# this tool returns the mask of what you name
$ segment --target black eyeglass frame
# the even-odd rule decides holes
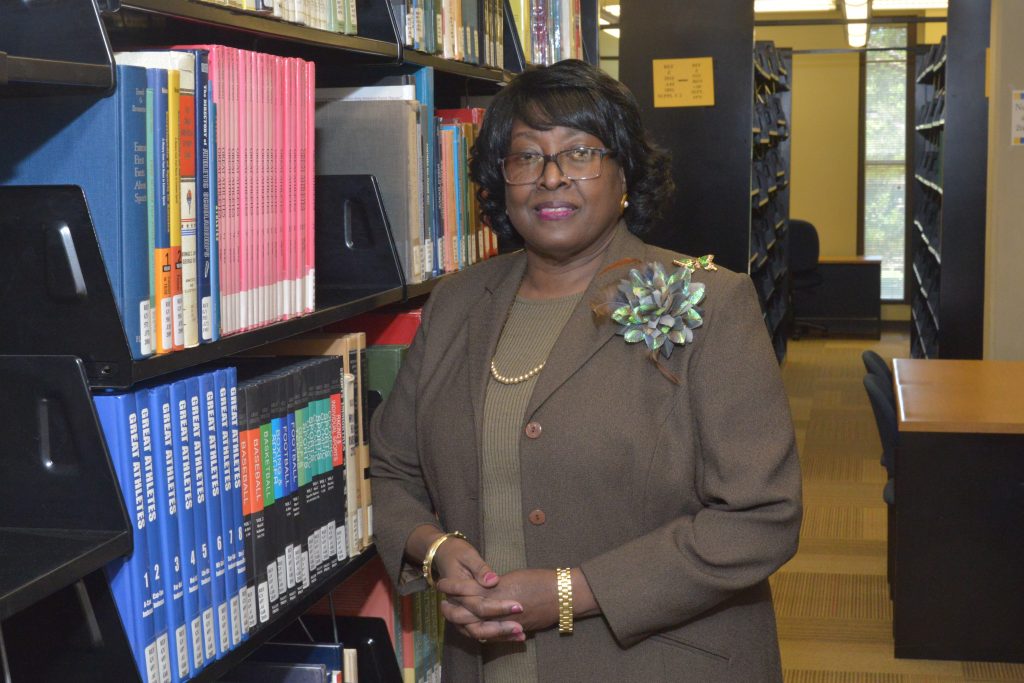
[[[535,184],[543,176],[548,163],[554,163],[563,177],[574,181],[595,179],[600,177],[603,170],[603,160],[609,156],[615,157],[616,151],[608,148],[601,148],[579,145],[550,154],[535,152],[522,152],[509,155],[498,160],[506,184],[516,186]],[[557,156],[579,150],[586,150],[600,154],[600,160],[596,175],[581,177],[575,177],[566,173],[558,161]],[[537,175],[533,180],[522,182],[510,182],[505,165],[506,160],[524,154],[535,155],[543,159],[543,163],[539,167]]]

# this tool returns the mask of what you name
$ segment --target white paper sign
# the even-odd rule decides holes
[[[1012,90],[1011,107],[1011,146],[1024,146],[1024,90]]]

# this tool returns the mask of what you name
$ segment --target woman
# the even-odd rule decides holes
[[[655,360],[641,337],[659,334],[622,316],[630,312],[630,270],[650,274],[657,263],[671,274],[680,255],[646,245],[633,235],[648,226],[672,190],[668,159],[647,141],[634,97],[622,85],[583,61],[567,61],[521,74],[492,100],[470,165],[491,227],[525,247],[455,275],[436,288],[392,394],[373,419],[371,441],[378,548],[391,575],[401,584],[427,576],[446,597],[443,678],[448,681],[781,681],[775,623],[767,577],[795,552],[800,518],[800,481],[792,424],[775,360],[750,279],[711,265],[694,272],[682,297],[701,308],[681,305]],[[600,314],[613,309],[624,326]]]

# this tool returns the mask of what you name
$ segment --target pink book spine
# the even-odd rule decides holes
[[[273,56],[264,53],[260,62],[259,78],[260,86],[260,146],[262,150],[262,162],[260,166],[260,175],[263,179],[262,188],[263,232],[267,246],[265,263],[263,267],[264,277],[267,284],[267,293],[264,311],[269,322],[276,322],[283,318],[281,307],[277,304],[280,298],[279,273],[280,250],[276,245],[276,235],[278,226],[273,218],[272,185],[273,179],[273,167],[271,159],[271,129],[274,117],[273,84]]]
[[[233,294],[231,304],[234,333],[242,329],[240,309],[240,301],[242,294],[242,285],[240,267],[240,223],[238,214],[239,196],[239,171],[238,154],[239,150],[237,113],[239,104],[239,51],[232,49],[231,54],[230,67],[231,95],[229,104],[228,119],[230,141],[229,180],[230,184],[229,195],[232,208],[232,214],[229,220],[231,233],[230,266],[233,282]]]
[[[227,333],[235,333],[239,332],[238,301],[240,294],[240,287],[238,267],[237,172],[238,133],[235,118],[237,99],[237,50],[225,48],[226,95],[223,113],[219,118],[224,122],[225,163],[223,175],[223,195],[225,203],[225,247],[223,251],[222,270],[230,284],[225,310],[226,318],[231,322]]]
[[[306,295],[304,312],[311,313],[315,310],[315,84],[315,62],[305,61],[307,87],[305,95],[306,109],[305,127],[306,151],[306,199],[305,210],[306,214],[305,233],[306,246],[305,255]]]
[[[252,279],[250,253],[250,217],[248,164],[250,144],[247,120],[248,106],[248,51],[238,51],[237,83],[238,87],[238,107],[236,111],[236,117],[238,128],[238,163],[237,170],[239,217],[238,228],[239,305],[239,327],[242,332],[252,328],[249,302],[252,295],[251,291]]]
[[[250,305],[253,324],[258,327],[268,324],[265,314],[266,285],[265,278],[265,247],[263,243],[264,222],[262,215],[262,176],[260,172],[261,138],[259,123],[262,116],[262,107],[261,84],[259,78],[260,54],[250,53],[247,61],[249,96],[246,113],[250,134],[249,166],[247,172],[249,179],[249,202],[251,206],[252,218],[250,233],[252,268],[253,295]]]
[[[279,235],[273,200],[274,169],[273,164],[273,128],[276,115],[276,105],[274,98],[275,57],[268,54],[263,61],[261,72],[264,109],[261,125],[264,151],[263,178],[266,235],[275,239],[270,240],[273,246],[268,252],[266,267],[272,296],[268,298],[268,311],[272,320],[285,320],[284,311],[280,305],[281,293],[281,286],[279,265],[282,249],[275,236]]]
[[[299,94],[302,83],[298,59],[290,59],[289,64],[289,79],[290,87],[288,101],[289,154],[288,158],[289,170],[289,220],[294,248],[292,256],[291,272],[293,280],[293,295],[292,306],[297,314],[303,310],[301,303],[302,285],[301,272],[302,254],[304,249],[301,230],[300,201],[301,184],[299,178],[299,150],[300,138],[298,125],[301,114],[301,107],[299,101]]]
[[[291,284],[290,261],[292,248],[283,200],[284,195],[283,180],[285,176],[284,170],[284,142],[286,111],[285,73],[287,61],[283,58],[274,58],[274,88],[272,94],[274,113],[272,120],[273,152],[273,193],[275,198],[274,211],[275,234],[281,243],[277,254],[276,277],[279,283],[278,307],[285,319],[291,318],[293,314],[291,304]]]
[[[283,194],[282,211],[283,238],[289,243],[285,274],[289,282],[289,295],[288,308],[293,314],[298,311],[294,305],[296,283],[295,279],[296,271],[295,266],[296,248],[295,222],[293,217],[294,203],[294,186],[293,151],[294,132],[293,123],[294,114],[293,109],[295,82],[294,58],[286,58],[282,65],[284,86],[281,107],[281,130],[283,143],[280,166],[282,170],[281,175],[281,186]]]
[[[299,156],[301,108],[299,98],[301,80],[300,59],[294,58],[289,60],[289,89],[287,105],[288,109],[287,123],[288,129],[289,220],[294,247],[292,258],[293,296],[292,307],[297,314],[303,310],[302,301],[302,290],[303,284],[301,276],[304,248],[304,242],[301,228],[300,207]]]
[[[259,103],[259,113],[257,121],[257,128],[259,132],[259,161],[261,240],[263,258],[261,271],[264,284],[262,316],[269,324],[278,320],[275,302],[274,265],[276,247],[271,238],[273,231],[273,225],[270,214],[270,203],[268,195],[269,171],[268,172],[269,158],[268,119],[274,115],[268,99],[271,59],[269,55],[260,54],[257,66],[257,76]]]

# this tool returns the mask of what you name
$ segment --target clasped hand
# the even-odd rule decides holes
[[[558,622],[556,577],[554,570],[524,569],[510,572],[499,577],[483,559],[471,544],[460,539],[451,539],[442,545],[433,562],[441,578],[437,583],[437,589],[446,597],[441,603],[442,614],[465,636],[482,641],[522,642],[528,632],[549,628]]]

